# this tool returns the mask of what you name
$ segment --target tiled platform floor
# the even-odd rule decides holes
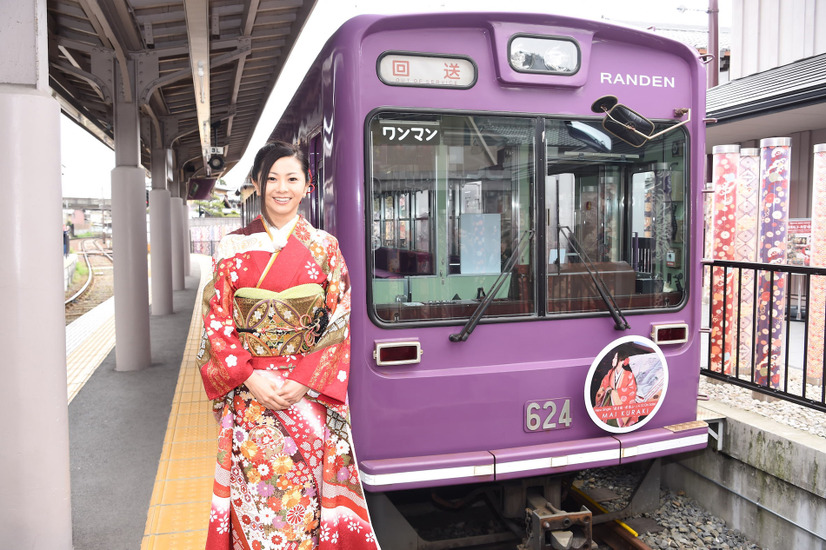
[[[70,324],[66,328],[66,350],[68,401],[70,403],[115,345],[114,304],[114,296],[105,301]]]
[[[196,300],[189,333],[183,357],[146,522],[145,531],[141,546],[141,550],[155,550],[203,548],[206,537],[216,459],[218,427],[211,412],[211,403],[206,399],[195,359],[202,327],[199,313],[200,301]],[[211,274],[208,257],[192,256],[201,260],[201,280],[198,297]]]

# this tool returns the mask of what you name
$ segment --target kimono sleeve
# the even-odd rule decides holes
[[[245,381],[252,373],[251,354],[242,347],[232,316],[234,289],[232,282],[232,258],[219,260],[216,265],[214,277],[204,288],[202,306],[204,325],[201,344],[197,359],[207,396],[211,399],[220,398]]]
[[[329,316],[328,325],[318,340],[312,352],[296,357],[295,366],[288,378],[306,385],[319,393],[322,399],[326,398],[334,404],[345,403],[350,367],[350,340],[349,327],[351,302],[349,273],[337,243],[328,258],[331,269],[328,276],[326,303]]]

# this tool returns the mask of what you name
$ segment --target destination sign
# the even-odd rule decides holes
[[[387,85],[421,87],[454,88],[466,89],[472,87],[476,81],[476,67],[470,59],[461,57],[388,52],[382,55],[378,64],[378,77]]]

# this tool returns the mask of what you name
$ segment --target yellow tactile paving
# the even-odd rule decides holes
[[[205,397],[199,373],[194,361],[201,332],[200,307],[197,298],[175,393],[147,518],[141,550],[154,550],[203,548],[206,538],[216,457],[218,427],[212,415],[210,402]],[[208,257],[197,257],[201,263],[201,283],[198,296],[212,272]]]

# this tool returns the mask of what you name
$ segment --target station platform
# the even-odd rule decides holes
[[[201,330],[198,297],[212,270],[209,257],[192,255],[191,276],[186,278],[185,290],[174,291],[173,315],[151,316],[152,365],[138,372],[115,372],[113,301],[105,302],[67,327],[67,360],[73,529],[74,548],[80,550],[204,548],[215,464],[217,428],[193,360]]]
[[[113,301],[105,302],[67,327],[67,362],[74,548],[81,550],[109,550],[114,548],[150,550],[204,548],[215,465],[217,428],[194,361],[201,330],[199,296],[211,273],[211,262],[208,256],[194,255],[184,290],[174,291],[174,314],[150,317],[152,366],[137,372],[115,372]],[[732,482],[726,472],[743,469],[749,452],[755,452],[757,442],[767,441],[759,468],[772,478],[785,478],[783,491],[795,478],[812,479],[805,472],[811,467],[826,469],[826,439],[809,438],[766,421],[765,417],[743,412],[713,401],[700,402],[697,417],[710,423],[709,448],[670,467],[664,482],[689,483],[708,492],[710,484],[718,487],[719,500],[735,510],[740,508],[725,486]],[[826,511],[817,511],[805,522],[810,527],[800,536],[809,542],[823,542],[822,526],[826,524]],[[802,491],[811,496],[825,493],[824,478],[815,476],[813,483],[803,484]],[[766,505],[743,507],[755,515],[765,514]],[[736,513],[721,509],[716,512],[736,524]],[[752,502],[766,502],[765,495],[752,495]],[[755,475],[753,468],[745,473],[744,484]],[[778,462],[786,475],[771,471]],[[821,509],[816,499],[807,503]],[[702,503],[702,494],[690,495]]]

